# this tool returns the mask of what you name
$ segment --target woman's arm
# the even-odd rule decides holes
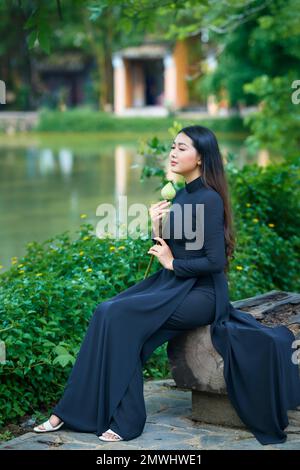
[[[226,262],[224,228],[224,207],[222,197],[215,191],[210,193],[204,204],[204,243],[203,247],[205,255],[204,257],[196,257],[188,259],[176,258],[173,261],[173,267],[175,275],[181,277],[195,277],[202,274],[221,272],[224,270]]]

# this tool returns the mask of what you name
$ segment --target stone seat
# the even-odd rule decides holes
[[[211,340],[210,325],[185,332],[181,335],[169,341],[167,351],[171,372],[178,389],[192,391],[192,412],[191,419],[212,424],[245,428],[228,398],[223,372],[224,364],[223,359],[215,349]],[[264,294],[237,301],[231,302],[234,307],[251,314],[259,321],[269,326],[286,325],[294,334],[296,339],[300,339],[300,294],[291,292],[277,291],[271,291]],[[290,425],[298,427],[300,432],[300,406],[299,409],[288,411]]]

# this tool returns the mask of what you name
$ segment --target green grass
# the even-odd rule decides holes
[[[235,116],[226,118],[203,119],[199,120],[191,119],[187,119],[183,117],[170,116],[166,117],[119,117],[111,113],[98,112],[83,108],[78,108],[62,112],[58,111],[42,110],[39,115],[39,122],[34,130],[38,131],[49,132],[105,132],[114,133],[118,132],[127,133],[135,133],[140,132],[151,133],[152,137],[154,133],[166,133],[169,127],[173,125],[174,120],[179,120],[183,125],[200,124],[211,128],[218,132],[237,132],[246,131],[247,129],[243,124],[243,120],[239,116]]]

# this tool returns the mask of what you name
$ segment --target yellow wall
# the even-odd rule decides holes
[[[173,55],[176,68],[176,74],[177,78],[176,89],[177,94],[176,103],[176,107],[184,106],[188,104],[189,101],[188,96],[188,89],[185,76],[188,71],[188,53],[187,44],[185,40],[177,41],[174,50]]]
[[[128,60],[129,59],[124,59],[125,73],[126,80],[125,93],[125,107],[131,107],[132,105],[132,82],[131,77],[130,64]]]

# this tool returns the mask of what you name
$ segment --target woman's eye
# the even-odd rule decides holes
[[[186,149],[183,148],[179,148],[180,151],[184,151]],[[172,145],[171,149],[175,149],[174,145],[173,147]]]

